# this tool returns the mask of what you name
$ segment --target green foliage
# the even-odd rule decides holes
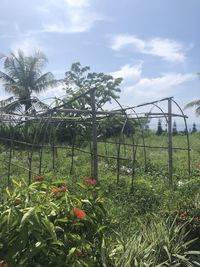
[[[175,246],[171,237],[168,242],[163,237],[168,235],[167,231],[161,230],[161,234],[157,234],[156,229],[164,228],[166,217],[170,216],[171,223],[177,216],[175,228],[184,224],[184,233],[190,231],[184,238],[183,245],[189,240],[199,237],[200,198],[199,134],[195,133],[191,138],[192,174],[190,179],[187,175],[186,160],[187,152],[174,152],[174,167],[175,171],[173,187],[169,185],[167,175],[167,152],[162,150],[147,150],[147,165],[146,171],[144,175],[143,149],[138,148],[137,160],[135,164],[136,172],[133,183],[131,183],[131,161],[121,161],[119,185],[116,184],[116,160],[99,158],[99,177],[101,189],[98,200],[100,206],[102,195],[106,200],[101,208],[97,208],[93,198],[93,189],[80,184],[82,174],[90,176],[90,155],[80,153],[75,150],[73,175],[69,177],[71,161],[71,150],[55,149],[55,169],[52,171],[52,150],[47,148],[43,150],[42,171],[49,182],[35,183],[29,187],[24,182],[18,183],[24,177],[29,177],[24,171],[17,166],[27,164],[27,152],[16,146],[13,155],[11,170],[11,177],[17,177],[18,184],[10,189],[10,197],[5,191],[7,168],[3,161],[9,157],[9,151],[6,146],[0,146],[1,199],[5,201],[5,195],[8,200],[0,207],[0,233],[2,233],[2,223],[5,230],[9,221],[11,230],[4,233],[0,240],[4,250],[0,249],[4,257],[9,252],[8,243],[15,250],[16,241],[22,238],[21,229],[29,235],[29,240],[15,257],[20,262],[19,255],[28,255],[32,245],[43,240],[37,256],[29,257],[22,266],[33,266],[43,266],[45,260],[52,266],[57,264],[56,260],[61,259],[65,266],[96,266],[106,266],[111,267],[132,262],[132,258],[136,262],[133,266],[144,266],[143,261],[152,267],[161,264],[165,261],[165,266],[191,266],[191,263],[177,262],[173,255],[169,254],[175,263],[171,263],[166,257],[167,252],[163,249],[164,243],[169,251],[173,251],[168,245]],[[190,257],[187,251],[192,250],[199,250],[199,239],[190,246],[176,253],[191,261],[199,261],[198,255]],[[166,145],[164,137],[151,134],[145,140],[152,145]],[[73,211],[73,206],[78,206],[85,211],[88,216],[83,220],[76,220]],[[57,195],[51,193],[52,188],[58,188],[67,182],[70,192]],[[39,154],[37,150],[33,150],[32,171],[38,172]],[[118,138],[110,138],[107,143],[108,155],[116,155],[116,146],[108,143]],[[174,139],[174,145],[184,147],[185,136],[176,135]],[[114,228],[116,233],[109,229],[110,223],[107,218],[107,213],[115,222]],[[43,222],[45,217],[53,226],[54,234],[50,235],[50,227]],[[99,144],[98,148],[99,154],[105,154],[105,144]],[[54,243],[55,234],[59,242],[64,243],[64,247]],[[20,226],[23,216],[28,213],[24,226]],[[127,145],[126,150],[126,157],[131,156],[131,150]],[[63,228],[68,239],[64,241],[64,236],[58,229]],[[74,240],[68,231],[74,235],[78,235],[80,240]],[[154,261],[158,254],[162,258],[155,263]],[[124,157],[124,147],[122,147],[120,156]],[[99,234],[92,234],[97,232],[97,227],[102,230]],[[1,256],[0,261],[9,259]],[[131,142],[130,138],[126,137],[126,142]],[[117,233],[118,242],[114,241]],[[23,246],[19,241],[17,247]],[[66,195],[70,202],[66,203]],[[6,224],[1,216],[5,216]],[[36,218],[39,218],[40,228]],[[133,250],[127,249],[133,245]],[[154,237],[150,237],[150,231]],[[38,235],[37,241],[34,235]],[[161,236],[164,241],[161,244]],[[50,127],[45,130],[49,132]],[[187,213],[186,217],[181,215]],[[75,183],[79,181],[79,186]],[[142,224],[137,222],[142,220]],[[60,211],[56,210],[55,205]],[[62,180],[58,181],[61,176]]]
[[[165,220],[158,220],[154,217],[154,221],[148,224],[144,224],[140,223],[139,229],[132,229],[129,234],[123,238],[120,234],[118,238],[118,243],[115,247],[111,249],[110,256],[114,261],[116,267],[120,266],[127,267],[137,267],[154,266],[158,267],[165,266],[180,266],[184,267],[189,266],[200,266],[200,261],[195,260],[195,256],[200,255],[200,252],[196,251],[190,251],[189,249],[194,240],[188,240],[188,234],[186,230],[185,224],[177,225],[175,219],[171,224],[169,219]]]
[[[39,51],[29,56],[25,56],[23,52],[19,50],[16,54],[12,53],[8,56],[1,56],[0,59],[5,60],[3,65],[5,72],[0,71],[0,79],[3,83],[4,89],[10,93],[14,96],[0,102],[0,106],[7,111],[22,111],[25,106],[25,112],[34,113],[36,107],[43,108],[48,107],[37,98],[32,96],[32,92],[38,93],[50,87],[56,86],[57,82],[54,78],[52,73],[48,72],[43,74],[42,70],[47,62],[47,59],[45,55]]]
[[[110,224],[107,217],[107,213],[103,205],[103,199],[100,197],[94,198],[94,194],[97,194],[96,189],[80,184],[81,189],[77,195],[67,191],[63,192],[58,190],[63,183],[63,181],[59,181],[55,184],[51,185],[45,182],[35,182],[29,186],[23,181],[19,182],[14,182],[12,190],[7,190],[7,200],[0,208],[0,260],[7,262],[10,267],[19,266],[86,266],[102,266],[102,262],[105,261],[106,255],[102,255],[102,246],[106,238],[106,234],[110,231],[108,227]],[[75,216],[74,208],[81,208],[80,217]],[[85,212],[86,216],[82,216]],[[85,198],[86,194],[88,198]]]
[[[64,80],[66,85],[65,89],[68,96],[67,100],[68,100],[87,91],[92,88],[96,88],[95,94],[96,98],[96,105],[97,109],[102,107],[105,103],[109,102],[114,98],[119,98],[118,94],[120,91],[119,86],[122,80],[120,77],[116,79],[109,75],[103,73],[89,72],[90,68],[87,66],[83,67],[79,62],[72,64],[71,69],[65,73],[65,78]],[[73,102],[73,107],[84,108],[91,106],[90,97],[86,95],[82,98],[78,99],[77,101]]]

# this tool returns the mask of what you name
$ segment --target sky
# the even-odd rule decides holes
[[[72,63],[79,62],[84,66],[90,66],[91,71],[108,73],[124,79],[121,86],[120,102],[124,105],[131,106],[158,99],[172,96],[182,107],[190,101],[200,98],[200,80],[197,74],[200,70],[200,43],[199,26],[200,0],[194,0],[66,0],[1,0],[0,21],[0,52],[7,55],[10,51],[15,52],[20,49],[29,54],[39,49],[45,53],[49,61],[46,70],[53,72],[57,78],[63,78],[65,72],[69,70]],[[51,89],[38,96],[42,98],[63,95],[65,91],[61,88]],[[195,115],[193,109],[184,111],[189,117],[190,124],[194,121],[198,123],[199,119]],[[0,100],[8,96],[0,84]]]

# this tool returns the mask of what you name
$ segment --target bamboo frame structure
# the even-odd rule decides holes
[[[86,92],[70,100],[52,108],[51,104],[46,111],[38,111],[35,115],[10,112],[0,109],[0,122],[4,122],[12,129],[10,137],[0,137],[0,141],[7,145],[6,152],[9,148],[8,159],[4,159],[4,163],[7,164],[7,185],[10,185],[11,169],[11,165],[17,165],[18,167],[28,171],[28,182],[31,183],[33,175],[42,173],[43,159],[45,149],[51,150],[52,158],[52,170],[56,170],[56,157],[58,148],[71,150],[71,162],[70,173],[73,173],[75,166],[74,158],[76,151],[90,155],[91,159],[91,177],[98,180],[98,162],[100,158],[116,160],[117,169],[117,183],[119,183],[120,175],[120,166],[122,161],[127,161],[131,162],[132,169],[131,174],[132,183],[135,176],[135,164],[137,156],[137,149],[143,148],[144,164],[144,171],[147,171],[147,149],[162,149],[168,151],[168,177],[170,184],[173,184],[173,151],[187,151],[188,165],[188,175],[191,171],[190,164],[190,148],[189,135],[187,125],[187,116],[185,116],[182,109],[172,97],[165,98],[131,107],[123,107],[117,99],[113,99],[120,108],[109,111],[105,110],[98,110],[96,106],[95,91],[95,87]],[[67,145],[61,145],[56,143],[56,130],[62,122],[74,123],[72,125],[79,125],[80,123],[90,128],[91,131],[90,150],[83,149],[76,144],[76,135],[72,136],[72,142],[71,146]],[[168,129],[168,146],[152,146],[145,143],[145,135],[142,123],[142,119],[151,119],[154,118],[165,118]],[[115,142],[107,140],[99,140],[98,135],[98,126],[102,119],[109,120],[119,114],[123,119],[120,135],[115,138]],[[186,132],[187,147],[173,147],[172,120],[175,116],[183,119],[185,124]],[[22,141],[15,139],[15,130],[22,125],[28,125],[28,123],[39,123],[40,127],[34,134],[33,142]],[[131,137],[132,143],[126,143],[124,131],[128,121],[137,121],[141,132],[142,144],[138,143],[132,132]],[[27,168],[12,162],[13,151],[17,145],[23,145],[28,152],[27,157]],[[76,109],[68,108],[70,104],[86,95],[90,96],[91,109]],[[140,113],[136,111],[139,108],[148,106],[157,108],[160,112],[152,112]],[[33,170],[33,154],[38,151],[39,161],[38,170]],[[117,156],[109,155],[107,144],[116,146]],[[98,153],[98,144],[104,142],[105,151],[105,155]],[[46,129],[43,136],[43,140],[37,141],[45,124]],[[126,151],[127,146],[132,149],[132,156],[127,158]],[[179,109],[180,113],[172,113],[172,107],[173,103]],[[167,112],[164,112],[160,105],[161,102],[167,104]],[[49,144],[44,143],[49,136]],[[124,156],[120,156],[123,148]],[[51,130],[48,132],[49,126]],[[68,116],[73,114],[73,117]]]

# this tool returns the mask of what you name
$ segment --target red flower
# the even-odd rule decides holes
[[[8,264],[6,263],[0,263],[0,267],[8,267]]]
[[[67,192],[68,191],[66,186],[62,186],[61,188],[54,188],[50,191],[53,193]]]
[[[83,179],[83,183],[86,185],[96,186],[96,182],[97,183],[96,179],[92,179],[86,176],[84,176]]]
[[[74,208],[73,210],[74,214],[78,219],[83,220],[86,216],[86,214],[82,209],[78,208]]]
[[[36,181],[40,181],[44,180],[44,176],[40,175],[36,176],[35,179]]]
[[[60,192],[67,192],[68,190],[66,186],[62,186],[60,189]]]
[[[53,193],[58,193],[60,191],[56,188],[54,188],[50,191]]]

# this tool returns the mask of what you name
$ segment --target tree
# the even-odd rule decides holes
[[[172,133],[173,135],[177,135],[178,134],[176,122],[175,120],[173,123]]]
[[[88,91],[88,90],[92,88],[96,88],[96,109],[101,108],[106,102],[111,102],[112,98],[118,99],[119,97],[118,95],[121,91],[119,87],[120,83],[122,82],[122,78],[114,78],[110,75],[105,74],[103,73],[89,72],[90,68],[87,66],[83,67],[79,62],[72,64],[70,71],[66,71],[64,80],[65,84],[65,90],[68,96],[66,100],[68,100]],[[86,108],[91,105],[90,102],[90,97],[86,95],[82,98],[79,99],[72,104],[74,108]]]
[[[159,118],[158,123],[156,134],[158,135],[161,135],[163,132],[161,121]]]
[[[31,95],[34,93],[39,93],[49,87],[57,86],[57,82],[51,72],[41,73],[43,68],[47,62],[46,56],[41,52],[36,52],[29,56],[25,56],[23,52],[19,50],[16,54],[12,53],[8,56],[2,55],[0,57],[3,61],[3,65],[5,72],[0,71],[0,81],[2,81],[5,91],[12,94],[14,96],[0,102],[1,109],[8,111],[12,111],[16,110],[20,111],[24,110],[26,114],[35,112],[34,103],[41,108],[46,107],[37,97]]]
[[[196,124],[194,122],[193,125],[191,133],[193,133],[197,132]]]

